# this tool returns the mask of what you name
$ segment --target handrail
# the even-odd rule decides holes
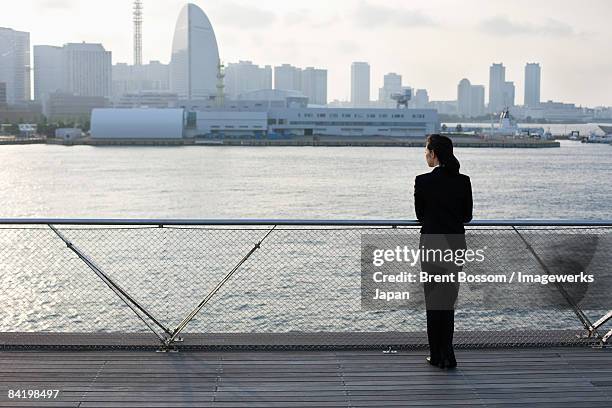
[[[96,226],[109,225],[118,226],[125,225],[162,226],[267,226],[271,225],[284,226],[328,226],[399,227],[416,227],[421,225],[417,220],[358,220],[300,219],[115,219],[77,218],[73,219],[63,218],[0,218],[0,225],[36,225],[40,224],[65,225],[89,225]],[[510,227],[514,226],[525,227],[544,227],[548,226],[559,227],[597,226],[612,227],[612,220],[536,220],[523,219],[519,220],[474,220],[465,226],[484,227]]]

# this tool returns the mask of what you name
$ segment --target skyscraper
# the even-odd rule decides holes
[[[229,63],[225,70],[225,90],[227,94],[231,99],[235,99],[242,93],[255,90],[268,89],[272,89],[272,70],[271,66],[260,67],[254,64],[250,61],[240,61],[237,63]]]
[[[458,83],[457,97],[458,115],[464,117],[472,117],[472,111],[471,107],[472,101],[472,85],[468,79],[464,78]]]
[[[63,47],[44,45],[34,45],[33,50],[34,76],[34,99],[40,102],[44,101],[45,97],[54,92],[61,91],[65,91],[66,87],[64,83],[63,56]]]
[[[127,93],[137,93],[143,91],[169,91],[170,87],[169,82],[169,65],[156,61],[150,61],[149,64],[138,65],[138,66],[121,63],[114,64],[112,68],[112,87],[113,99],[117,100]]]
[[[471,85],[471,100],[470,107],[471,117],[476,117],[483,116],[485,112],[485,87],[482,85]]]
[[[276,66],[274,69],[274,89],[281,90],[301,90],[301,68],[296,67],[288,64],[283,64],[280,66]]]
[[[400,93],[402,90],[402,76],[398,74],[394,73],[389,73],[384,76],[383,81],[383,87],[379,89],[379,94],[378,99],[380,104],[386,107],[390,107],[395,105],[397,103],[391,99],[391,96],[396,93]]]
[[[457,108],[458,115],[467,118],[482,116],[484,113],[484,96],[485,88],[481,85],[472,85],[468,79],[462,79],[458,85]]]
[[[367,106],[370,102],[370,65],[366,62],[353,62],[351,69],[351,102],[354,107]]]
[[[536,107],[540,104],[541,96],[540,98],[541,82],[541,69],[539,63],[527,63],[525,67],[525,82],[524,105],[530,107]]]
[[[322,105],[327,105],[327,70],[314,68],[315,67],[308,67],[301,71],[301,90],[303,94],[309,97],[309,101],[311,104]]]
[[[64,79],[65,91],[76,96],[101,97],[110,98],[112,87],[112,56],[110,51],[106,51],[101,44],[83,43],[70,43],[64,45],[62,50],[63,56],[63,63],[62,67]]]
[[[505,68],[502,63],[496,64],[495,63],[490,67],[489,90],[489,101],[488,110],[492,113],[501,111],[504,107],[504,93],[506,89],[505,72]]]
[[[501,109],[503,109],[515,106],[515,86],[513,82],[506,81],[503,85],[502,92],[502,102]]]
[[[6,98],[8,104],[22,103],[31,99],[31,83],[30,70],[31,66],[30,57],[30,34],[27,32],[16,31],[12,29],[0,27],[0,82],[5,83],[6,89]]]
[[[206,14],[197,6],[193,4],[187,4],[182,8],[177,21],[173,41],[170,69],[171,89],[178,94],[181,99],[207,99],[217,94],[217,79],[220,63],[217,42],[213,28]]]

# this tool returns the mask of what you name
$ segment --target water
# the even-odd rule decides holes
[[[256,218],[413,219],[413,180],[416,175],[427,171],[421,148],[221,147],[106,147],[33,145],[0,147],[2,217],[131,218]],[[192,331],[364,331],[423,330],[422,312],[361,312],[359,301],[359,231],[275,232],[266,243],[266,251],[257,252],[188,329]],[[476,219],[612,219],[612,146],[565,142],[557,149],[456,149],[464,172],[472,177]],[[261,238],[261,231],[203,231],[142,229],[134,230],[65,230],[66,234],[116,280],[172,328],[192,309],[221,277]],[[5,294],[0,299],[1,331],[133,331],[146,329],[58,238],[45,227],[33,230],[0,230],[0,286]],[[577,328],[573,313],[459,312],[458,329],[544,328]]]
[[[0,150],[1,174],[0,179],[1,217],[184,218],[230,218],[413,219],[413,179],[418,174],[429,171],[424,162],[422,148],[223,147],[108,147],[32,145],[28,146],[2,146]],[[475,219],[612,219],[612,184],[609,179],[612,168],[612,146],[584,144],[563,140],[561,148],[539,149],[492,149],[460,148],[456,153],[462,164],[462,171],[472,177]]]

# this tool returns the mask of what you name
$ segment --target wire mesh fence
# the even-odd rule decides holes
[[[0,308],[0,328],[5,346],[18,345],[25,338],[35,342],[54,332],[56,343],[69,342],[69,336],[81,335],[78,341],[85,345],[148,346],[159,344],[156,336],[166,340],[180,324],[231,271],[235,271],[185,327],[181,335],[184,347],[272,347],[277,348],[426,347],[425,310],[411,309],[364,310],[361,303],[361,243],[364,236],[395,237],[418,242],[418,226],[363,222],[345,226],[260,223],[256,225],[141,225],[136,222],[132,225],[55,225],[68,244],[46,224],[23,225],[5,224],[0,227]],[[479,226],[476,222],[466,233],[471,246],[486,246],[491,255],[479,268],[491,271],[538,273],[562,270],[566,273],[591,272],[601,281],[610,282],[610,226]],[[592,344],[599,338],[582,339],[585,328],[572,305],[548,307],[526,303],[531,295],[514,288],[503,293],[506,301],[495,307],[474,303],[475,286],[461,285],[456,316],[455,344],[459,347]],[[579,299],[597,298],[601,301],[577,305],[589,322],[595,321],[611,309],[600,300],[611,298],[606,285],[596,284],[585,288]],[[84,260],[88,260],[161,324],[150,327],[114,291]],[[539,263],[515,229],[519,231],[545,265]],[[578,250],[587,261],[571,264]]]

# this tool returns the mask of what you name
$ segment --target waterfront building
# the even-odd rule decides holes
[[[119,98],[114,100],[113,106],[116,108],[177,108],[179,104],[178,94],[167,91],[142,91],[138,92],[125,93]]]
[[[182,109],[93,109],[91,116],[91,138],[96,139],[179,139],[183,138],[185,126],[185,111]]]
[[[504,97],[504,93],[509,90],[506,85],[505,74],[505,66],[501,63],[495,63],[490,66],[489,81],[489,100],[488,111],[491,113],[500,112],[505,108]]]
[[[217,93],[217,86],[220,61],[218,47],[214,31],[208,18],[201,8],[193,4],[187,4],[182,8],[177,21],[173,41],[170,68],[170,76],[171,90],[179,95],[179,99],[193,100],[213,98]]]
[[[262,89],[272,89],[272,69],[270,65],[262,67],[254,64],[250,61],[240,61],[237,63],[229,63],[225,69],[225,94],[231,99],[236,99],[238,95],[250,91]]]
[[[541,66],[537,63],[527,63],[525,67],[525,78],[524,101],[524,105],[531,107],[536,107],[540,104],[541,80]]]
[[[8,28],[0,27],[0,82],[4,83],[6,88],[6,99],[8,104],[19,104],[31,100],[31,82],[30,71],[31,67],[30,56],[30,33],[18,31]]]
[[[353,62],[351,66],[351,102],[354,107],[365,107],[370,105],[370,65],[366,62]]]
[[[33,50],[34,76],[34,99],[42,103],[49,93],[66,91],[66,87],[64,83],[64,72],[63,68],[64,64],[63,56],[64,56],[62,47],[46,45],[34,45]]]
[[[156,61],[150,61],[149,64],[135,65],[131,65],[124,63],[119,63],[112,66],[112,88],[113,100],[118,100],[125,94],[132,94],[144,91],[170,91],[170,82],[169,65]]]
[[[54,92],[47,95],[42,104],[44,114],[49,121],[70,121],[74,120],[79,121],[88,120],[93,109],[98,108],[109,107],[109,102],[107,98],[100,96],[81,96],[68,93]]]
[[[389,73],[384,76],[383,81],[383,87],[379,88],[378,102],[380,106],[390,108],[396,106],[396,101],[390,97],[394,94],[398,94],[402,92],[402,76],[398,74],[394,73]]]
[[[268,122],[268,115],[267,111],[243,111],[221,110],[196,111],[196,128],[192,133],[196,136],[202,136],[214,138],[260,138],[267,134]]]
[[[110,51],[106,51],[102,45],[82,42],[84,43],[69,43],[63,46],[63,64],[65,92],[70,93],[76,96],[89,97],[98,97],[111,98],[112,55]]]

